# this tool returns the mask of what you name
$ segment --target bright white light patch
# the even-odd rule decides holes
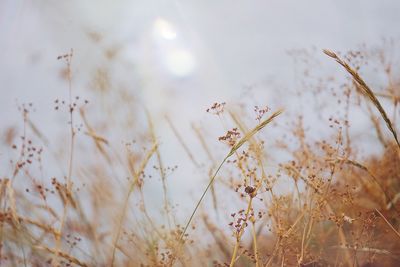
[[[154,33],[156,38],[160,38],[160,37],[167,40],[172,40],[176,38],[177,37],[177,33],[173,25],[166,20],[161,18],[157,18],[154,23]]]
[[[192,73],[195,67],[195,60],[192,54],[188,51],[182,49],[180,50],[173,50],[169,52],[166,56],[166,61],[165,63],[167,68],[171,73],[172,74],[177,76],[182,77],[186,76]]]

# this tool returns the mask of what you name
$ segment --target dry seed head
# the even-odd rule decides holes
[[[400,143],[398,139],[396,131],[381,104],[373,92],[365,82],[354,69],[351,68],[346,62],[341,59],[334,53],[328,50],[323,50],[324,53],[329,56],[335,59],[339,64],[343,66],[346,70],[352,77],[355,82],[362,90],[364,94],[368,97],[378,110],[386,123],[386,124],[388,128],[391,132],[400,150]]]
[[[265,120],[258,125],[249,132],[233,146],[227,157],[229,157],[233,155],[238,149],[258,132],[262,129],[268,124],[276,117],[280,115],[283,111],[283,109],[281,109],[272,114],[269,118]]]

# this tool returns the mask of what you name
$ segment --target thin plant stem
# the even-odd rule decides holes
[[[180,242],[184,240],[183,239],[188,228],[195,214],[201,203],[207,192],[213,183],[218,173],[223,165],[229,157],[228,155],[227,157],[225,157],[217,169],[214,173],[214,174],[211,178],[207,186],[196,205],[180,237]]]
[[[73,124],[74,122],[72,98],[72,81],[71,66],[71,62],[73,54],[72,48],[70,52],[66,57],[67,67],[68,90],[69,102],[68,109],[70,122],[70,146],[69,150],[70,150],[69,156],[68,171],[66,179],[66,194],[71,194],[72,188],[72,182],[73,160],[74,149],[75,137],[75,133]],[[53,266],[58,266],[58,257],[61,251],[61,243],[62,233],[67,215],[68,207],[70,198],[66,196],[66,200],[64,204],[63,210],[63,214],[60,222],[60,226],[58,231],[58,235],[56,237],[56,253],[54,254],[56,257]]]
[[[255,255],[255,261],[256,267],[259,267],[259,255],[257,241],[257,236],[255,228],[255,221],[252,221],[252,228],[253,244],[253,248]]]
[[[376,212],[383,218],[386,223],[396,235],[400,238],[400,234],[385,217],[378,209],[375,209]]]
[[[232,267],[233,267],[235,262],[236,262],[238,248],[239,248],[241,238],[244,232],[249,216],[250,212],[252,208],[252,202],[253,198],[251,195],[250,197],[246,212],[245,213],[245,218],[238,233],[237,234],[236,239],[236,243],[232,254],[231,261],[229,266]]]

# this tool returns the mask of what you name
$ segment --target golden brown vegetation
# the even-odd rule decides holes
[[[85,110],[88,101],[73,96],[71,81],[72,52],[58,58],[66,62],[69,97],[67,101],[55,99],[55,110],[65,110],[69,117],[68,159],[61,158],[48,144],[48,140],[30,118],[31,104],[20,106],[23,122],[23,132],[17,134],[15,128],[5,131],[4,142],[14,154],[8,166],[2,169],[0,185],[0,266],[287,266],[400,266],[400,146],[396,130],[396,120],[399,112],[400,88],[398,83],[392,83],[378,92],[369,87],[360,75],[358,66],[351,66],[351,60],[360,57],[360,53],[350,52],[343,58],[338,54],[324,49],[325,54],[334,59],[347,71],[351,79],[336,96],[345,105],[344,116],[337,118],[333,115],[326,126],[332,128],[332,136],[318,140],[309,137],[301,114],[296,118],[291,129],[282,130],[282,123],[291,119],[279,110],[270,114],[269,108],[255,108],[257,124],[247,128],[245,116],[226,108],[225,103],[215,103],[206,111],[217,116],[229,118],[233,128],[218,139],[228,146],[225,157],[218,162],[218,156],[199,127],[193,124],[193,129],[210,164],[206,175],[208,182],[192,212],[183,223],[176,217],[177,211],[170,199],[168,178],[177,167],[165,167],[151,113],[146,111],[147,129],[137,135],[141,145],[126,141],[121,148],[106,137],[106,131],[96,130]],[[382,145],[382,153],[363,156],[353,142],[351,134],[350,105],[366,105],[376,136],[375,142]],[[147,208],[146,197],[152,193],[146,185],[151,182],[152,175],[160,178],[163,205],[159,214]],[[172,119],[167,118],[170,128],[199,172],[205,171],[190,146],[185,143]],[[63,171],[61,176],[47,175],[59,167],[45,165],[42,156],[44,151],[52,155]],[[220,204],[221,198],[232,198],[230,212]],[[290,156],[273,158],[271,151],[278,150]],[[269,129],[280,127],[281,136],[269,135]],[[85,144],[78,146],[78,132],[84,132]],[[390,67],[386,65],[385,72],[390,80],[394,80]],[[202,203],[209,190],[212,205]],[[85,162],[74,160],[78,153],[84,154]],[[394,112],[389,117],[386,107]],[[81,125],[76,125],[75,120],[83,121]],[[94,146],[87,145],[88,137]],[[383,121],[387,128],[380,127]],[[293,145],[287,139],[295,140]],[[371,106],[378,110],[377,115]],[[385,99],[385,106],[380,99]]]

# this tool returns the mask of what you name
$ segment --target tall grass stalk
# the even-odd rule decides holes
[[[268,124],[276,117],[280,115],[283,111],[284,110],[278,110],[270,116],[270,117],[259,124],[249,132],[244,135],[231,149],[230,151],[220,164],[214,174],[211,178],[206,188],[203,192],[192,213],[188,220],[180,237],[180,242],[182,242],[188,228],[195,214],[207,192],[213,183],[216,177],[216,176],[228,158],[232,156],[241,146],[249,140],[258,132],[262,129]]]
[[[398,139],[396,131],[391,121],[387,115],[379,100],[377,98],[373,92],[370,88],[360,76],[357,71],[352,68],[334,52],[325,49],[323,52],[330,57],[336,60],[339,64],[343,66],[347,72],[351,75],[355,82],[359,85],[362,90],[363,93],[370,99],[373,104],[378,110],[383,118],[388,128],[392,134],[396,142],[399,149],[400,149],[400,143]]]

